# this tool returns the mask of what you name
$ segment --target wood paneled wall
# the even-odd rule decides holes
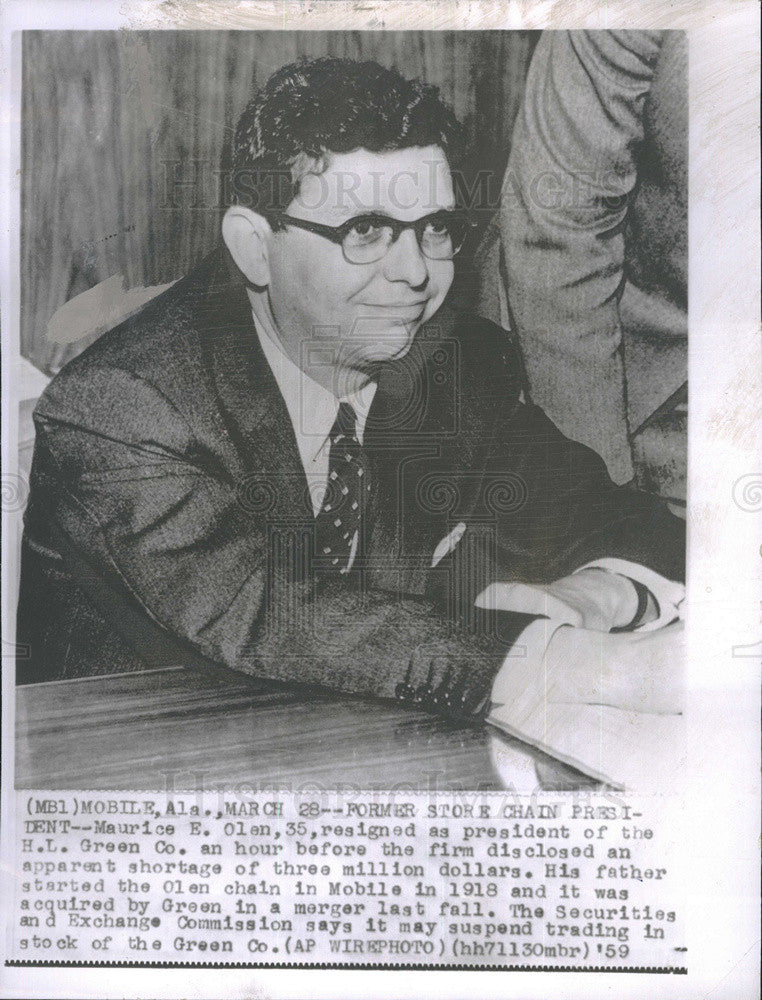
[[[23,42],[21,352],[46,373],[54,373],[93,338],[64,346],[49,341],[46,325],[56,309],[73,296],[116,274],[124,274],[126,287],[167,283],[182,275],[217,243],[219,234],[218,186],[223,151],[243,107],[274,70],[302,55],[328,54],[375,60],[436,85],[467,127],[476,163],[502,173],[535,36],[527,32],[25,32]]]

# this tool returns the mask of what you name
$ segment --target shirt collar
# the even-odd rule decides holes
[[[364,431],[368,413],[377,389],[377,383],[373,380],[354,393],[338,398],[299,368],[288,356],[281,345],[276,333],[255,317],[254,324],[260,344],[286,404],[294,431],[305,472],[309,473],[320,460],[323,454],[327,457],[328,438],[337,416],[340,402],[345,401],[352,405],[357,417],[356,428],[359,441],[363,442]]]

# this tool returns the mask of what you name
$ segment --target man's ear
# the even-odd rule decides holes
[[[243,206],[235,205],[227,209],[222,222],[222,233],[224,241],[237,266],[252,285],[263,288],[269,285],[270,277],[268,245],[273,232],[266,218]]]

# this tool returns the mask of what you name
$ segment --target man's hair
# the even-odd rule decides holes
[[[409,80],[373,61],[360,62],[344,58],[303,59],[276,71],[245,109],[238,122],[232,148],[233,200],[270,217],[277,228],[277,212],[284,210],[298,193],[302,177],[308,172],[319,173],[326,168],[328,155],[363,148],[374,153],[435,144],[443,149],[452,170],[464,154],[464,130],[450,107],[441,100],[438,89],[417,79]]]

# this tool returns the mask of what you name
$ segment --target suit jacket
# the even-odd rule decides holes
[[[67,365],[46,390],[35,411],[37,435],[24,537],[18,640],[31,648],[17,668],[20,682],[188,663],[249,674],[281,683],[314,685],[368,696],[414,700],[435,711],[470,717],[484,709],[495,673],[529,617],[474,609],[474,596],[493,579],[552,580],[594,558],[615,555],[643,562],[670,578],[679,578],[683,567],[681,524],[652,500],[613,486],[596,454],[565,439],[536,407],[522,405],[517,366],[505,331],[484,320],[443,309],[420,331],[407,357],[383,367],[364,433],[372,492],[353,572],[335,579],[313,574],[313,511],[288,411],[259,345],[245,289],[231,274],[223,250],[204,260],[193,272]],[[433,570],[430,563],[438,541],[461,521],[468,527],[460,544]]]

